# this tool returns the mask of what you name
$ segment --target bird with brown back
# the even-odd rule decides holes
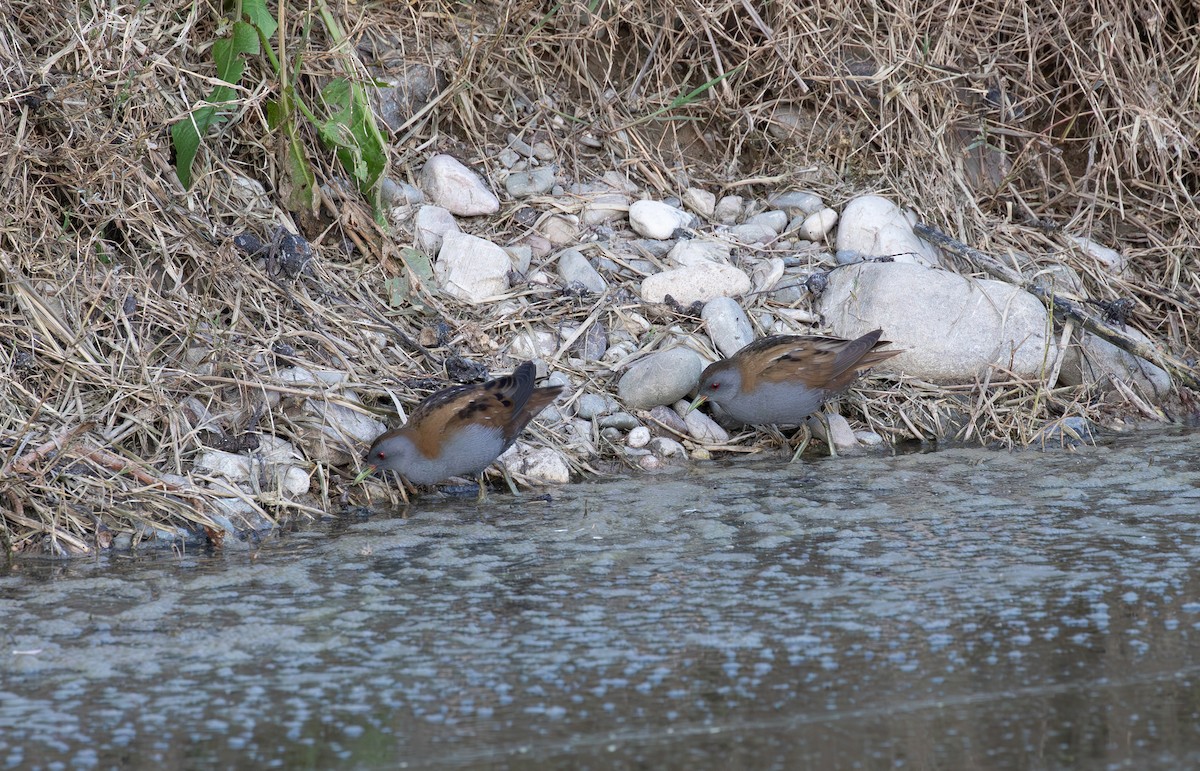
[[[514,443],[528,423],[561,393],[563,386],[535,387],[535,366],[527,361],[518,366],[512,374],[482,383],[453,386],[436,392],[425,399],[415,408],[404,426],[384,433],[374,440],[365,458],[370,470],[393,470],[411,484],[432,485],[451,477],[479,475]],[[480,476],[480,497],[485,494]]]
[[[889,343],[880,339],[883,331],[875,330],[853,340],[817,335],[791,336],[771,336],[752,342],[728,358],[712,364],[703,371],[691,410],[706,401],[715,403],[731,420],[748,425],[801,425],[806,417],[818,411],[825,402],[848,389],[860,372],[899,354],[901,350],[878,350]]]

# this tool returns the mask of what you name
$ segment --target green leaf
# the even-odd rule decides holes
[[[292,211],[306,211],[311,212],[315,210],[314,194],[316,186],[316,179],[307,158],[304,145],[294,122],[288,122],[287,127],[287,145],[285,173],[289,181],[285,187],[287,194],[286,207]]]
[[[184,188],[189,189],[192,183],[192,170],[196,156],[205,136],[210,128],[224,120],[216,105],[232,102],[238,97],[235,89],[229,86],[216,86],[205,100],[211,104],[195,110],[184,120],[178,122],[171,127],[171,134],[176,156],[176,173]],[[260,51],[257,32],[248,24],[239,21],[234,24],[230,37],[214,42],[213,53],[219,78],[232,86],[239,83],[246,66],[244,56],[248,54],[257,55]]]
[[[246,65],[244,55],[258,55],[260,50],[258,34],[252,26],[240,21],[234,24],[231,36],[215,42],[213,46],[213,55],[217,70],[218,77],[228,83],[235,85],[239,83]]]
[[[203,110],[199,110],[171,126],[171,134],[175,152],[176,160],[175,164],[177,176],[185,190],[191,187],[192,179],[192,166],[201,143],[201,137],[196,119]]]
[[[288,114],[280,100],[270,99],[265,102],[265,110],[268,126],[271,131],[277,130],[288,119]]]
[[[245,16],[250,19],[250,23],[260,31],[265,37],[270,38],[275,34],[278,26],[275,19],[267,9],[266,0],[242,0],[242,11]]]
[[[388,278],[384,282],[384,287],[389,299],[389,306],[394,307],[398,307],[404,304],[408,298],[411,288],[407,276]]]
[[[353,120],[352,94],[349,81],[340,77],[330,82],[320,93],[329,117],[318,127],[323,140],[337,146],[344,146],[353,141],[353,133],[350,127]]]
[[[326,108],[327,119],[318,126],[319,134],[326,144],[334,148],[343,167],[352,177],[362,192],[370,194],[386,167],[387,155],[380,135],[374,123],[374,117],[364,87],[340,78],[331,82],[322,90],[321,95]]]
[[[417,249],[407,248],[401,250],[400,255],[402,261],[423,285],[432,282],[434,274],[431,260],[427,255]],[[393,278],[384,283],[388,291],[390,306],[395,307],[403,305],[410,300],[412,293],[412,286],[407,271]]]

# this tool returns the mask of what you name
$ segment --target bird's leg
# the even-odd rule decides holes
[[[825,440],[828,446],[830,457],[836,458],[839,457],[832,436],[832,429],[827,414],[823,411],[817,413],[818,421],[823,425],[825,433]]]
[[[806,437],[801,449],[807,446],[814,436],[825,441],[829,449],[830,457],[839,457],[831,435],[832,431],[827,414],[823,412],[818,412],[806,419],[802,426],[805,432]],[[808,421],[816,421],[815,426]],[[797,450],[797,457],[801,452]]]
[[[485,475],[483,471],[478,476],[478,485],[479,489],[478,493],[477,502],[479,505],[487,501],[487,494],[485,484]]]
[[[796,462],[810,443],[812,438],[812,434],[806,422],[801,424],[800,430],[804,433],[804,438],[795,452],[792,457],[790,463]]]

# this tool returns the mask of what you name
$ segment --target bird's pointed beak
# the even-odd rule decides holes
[[[359,472],[359,474],[353,479],[352,485],[359,485],[364,479],[372,474],[376,471],[376,467],[371,464],[367,464],[365,468]]]
[[[699,406],[707,401],[707,396],[700,394],[690,404],[685,414],[686,415],[698,408]]]

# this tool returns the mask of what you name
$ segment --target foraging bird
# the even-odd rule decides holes
[[[534,388],[535,366],[527,361],[516,368],[512,374],[479,384],[453,386],[431,394],[413,411],[403,427],[386,432],[375,439],[365,458],[371,469],[394,470],[412,484],[432,485],[449,477],[479,474],[511,446],[530,420],[553,401],[562,391],[562,386]]]
[[[898,350],[877,350],[889,342],[879,340],[882,330],[875,330],[853,340],[822,336],[771,336],[752,342],[727,359],[711,364],[701,375],[697,396],[691,405],[691,410],[707,400],[717,404],[725,415],[743,424],[801,424],[806,417],[818,411],[825,401],[845,391],[855,379],[858,373],[902,352]]]

